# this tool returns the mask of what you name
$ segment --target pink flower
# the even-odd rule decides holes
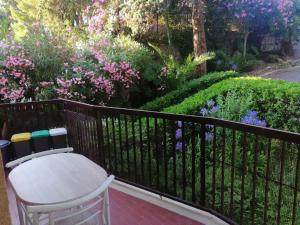
[[[50,86],[55,84],[52,82],[42,81],[44,82],[40,82],[41,87],[45,88]]]
[[[5,86],[8,82],[8,80],[4,77],[0,77],[0,85]]]

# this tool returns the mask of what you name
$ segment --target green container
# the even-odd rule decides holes
[[[32,139],[34,148],[34,152],[40,152],[45,151],[50,149],[49,144],[49,131],[47,130],[42,130],[38,131],[32,132]]]

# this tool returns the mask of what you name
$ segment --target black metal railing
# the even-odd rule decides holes
[[[187,115],[181,115],[117,108],[95,106],[69,101],[58,100],[51,102],[27,103],[11,105],[0,105],[0,113],[7,115],[5,119],[11,134],[18,124],[24,122],[25,118],[15,117],[24,111],[31,122],[21,129],[35,129],[40,123],[36,116],[49,117],[46,126],[55,126],[62,125],[67,126],[69,143],[77,152],[86,156],[102,166],[111,173],[115,174],[120,180],[210,212],[232,224],[300,224],[299,174],[300,170],[300,134],[266,128],[247,125],[218,119]]]

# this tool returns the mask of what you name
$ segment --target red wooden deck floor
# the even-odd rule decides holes
[[[118,191],[110,189],[110,197],[111,217],[112,225],[203,225],[203,224],[177,214],[144,201],[133,197]],[[12,223],[14,225],[19,225],[18,214],[16,206],[15,196],[11,186],[7,180],[7,186]]]

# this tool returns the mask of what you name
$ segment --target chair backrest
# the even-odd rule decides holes
[[[13,168],[29,160],[40,157],[47,155],[62,153],[74,152],[73,151],[75,150],[72,148],[62,148],[60,149],[56,149],[40,152],[36,153],[26,156],[23,157],[10,162],[5,165],[7,169],[8,168]]]
[[[114,179],[114,175],[110,175],[96,190],[89,194],[78,199],[67,202],[55,204],[43,205],[32,205],[26,206],[26,210],[28,214],[39,215],[48,215],[42,219],[48,221],[46,224],[52,225],[57,224],[69,224],[73,225],[85,224],[90,220],[95,219],[99,222],[99,216],[102,219],[108,220],[109,222],[104,224],[110,224],[109,209],[108,193],[107,191],[109,186]],[[101,205],[102,210],[95,210],[95,206]],[[73,221],[67,223],[66,221]],[[76,220],[74,219],[76,216]]]

